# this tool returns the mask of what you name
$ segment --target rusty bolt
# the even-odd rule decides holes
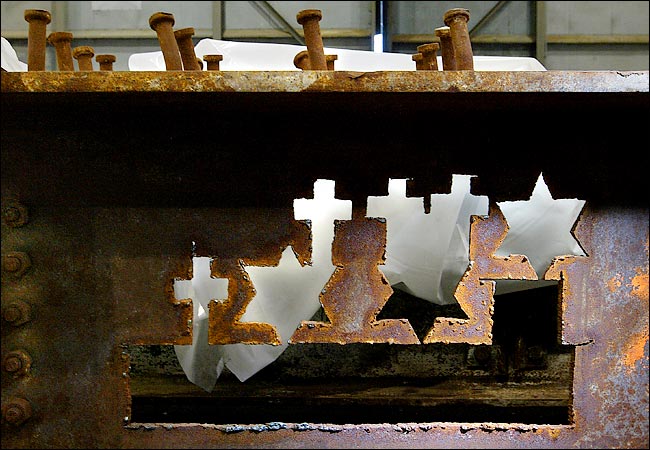
[[[204,55],[203,58],[207,65],[207,70],[220,70],[220,63],[223,59],[223,55],[220,55],[215,54],[211,55]]]
[[[172,14],[164,12],[155,12],[149,19],[149,25],[157,34],[158,38],[165,62],[166,70],[183,70],[181,57],[178,45],[173,31],[173,27],[175,20]]]
[[[11,203],[2,208],[2,218],[5,224],[10,227],[15,228],[20,227],[24,225],[28,222],[28,214],[27,210],[23,205],[16,203]]]
[[[79,71],[93,71],[92,58],[94,55],[94,49],[89,46],[80,46],[74,48],[72,52],[73,58],[77,59]]]
[[[456,64],[456,70],[473,70],[473,55],[469,33],[467,24],[470,17],[469,10],[462,8],[453,8],[444,13],[443,18],[445,25],[449,26],[452,45],[453,45]]]
[[[2,255],[2,271],[12,276],[17,278],[22,276],[28,270],[31,265],[31,261],[29,257],[26,253],[22,252],[9,252],[9,253]]]
[[[327,70],[327,66],[319,23],[322,17],[322,11],[314,9],[301,10],[297,15],[297,22],[303,26],[304,36],[309,56],[310,66],[310,70]]]
[[[192,41],[192,37],[195,32],[194,28],[189,27],[174,31],[174,35],[178,46],[182,61],[184,70],[201,70],[197,63],[197,59]]]
[[[74,67],[72,55],[71,44],[73,38],[73,34],[69,32],[51,32],[47,39],[47,41],[55,47],[58,69],[60,71],[74,71]]]
[[[309,55],[308,51],[304,50],[295,55],[294,60],[293,59],[294,66],[302,70],[310,70],[310,62]],[[334,66],[335,62],[338,58],[338,55],[325,55],[327,70],[334,70]]]
[[[23,350],[10,351],[4,358],[3,361],[3,369],[7,372],[13,374],[13,377],[16,378],[23,376],[27,374],[31,366],[32,360],[30,356]]]
[[[305,70],[309,70],[310,66],[309,65],[309,55],[306,49],[296,54],[293,61],[295,67],[300,69],[304,71]]]
[[[423,55],[422,62],[423,70],[438,70],[437,57],[437,52],[441,45],[437,42],[433,42],[431,43],[424,44],[417,47],[418,52]]]
[[[2,314],[3,318],[6,322],[10,323],[15,326],[19,326],[24,324],[31,320],[31,309],[30,305],[21,300],[17,300],[12,302],[5,305],[2,310]]]
[[[417,53],[412,55],[412,59],[416,64],[416,70],[423,70],[423,56],[421,53]]]
[[[335,62],[338,58],[338,56],[336,55],[325,55],[326,60],[327,70],[334,70],[334,66]]]
[[[28,30],[28,71],[45,71],[46,34],[46,27],[51,21],[51,15],[48,11],[36,9],[28,9],[24,11],[24,19],[29,23]]]
[[[436,36],[440,39],[440,44],[441,54],[443,66],[443,70],[456,70],[456,64],[453,45],[452,46],[450,31],[450,27],[445,26],[434,29],[434,31]]]
[[[14,398],[9,400],[6,404],[2,406],[2,411],[3,417],[7,423],[15,426],[19,426],[31,417],[32,413],[32,408],[30,403],[26,399],[20,398]]]
[[[113,71],[113,64],[116,60],[116,56],[109,54],[103,54],[101,55],[96,55],[95,59],[99,64],[99,71]]]

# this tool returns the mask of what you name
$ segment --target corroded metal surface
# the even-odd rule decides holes
[[[586,303],[579,300],[584,297],[585,281],[585,270],[589,267],[585,256],[560,256],[555,258],[545,273],[543,279],[559,281],[560,291],[559,301],[560,305],[560,339],[563,344],[581,345],[590,342],[591,338],[584,334],[585,330],[580,321],[582,317],[586,317]]]
[[[209,334],[209,343],[215,345],[220,345],[241,343],[248,344],[263,344],[280,345],[280,338],[275,327],[267,323],[251,322],[241,323],[240,319],[244,314],[247,306],[256,294],[255,289],[242,260],[226,260],[218,258],[211,262],[212,277],[228,279],[228,298],[221,301],[212,301],[209,306],[210,329]]]
[[[45,66],[46,32],[46,27],[51,21],[51,13],[45,10],[30,9],[25,10],[24,17],[29,24],[28,30],[28,71],[45,71]]]
[[[470,18],[469,10],[462,8],[454,8],[445,12],[443,18],[445,25],[450,28],[450,36],[454,54],[455,62],[455,70],[473,70],[474,66],[472,47],[467,24]]]
[[[176,70],[179,71],[183,70],[183,66],[178,43],[174,34],[173,26],[175,22],[173,14],[164,12],[158,12],[149,17],[149,26],[156,32],[164,58],[166,69],[172,71]]]
[[[209,447],[282,448],[328,447],[385,448],[481,447],[492,448],[648,447],[648,213],[644,166],[630,163],[648,115],[648,72],[436,73],[425,71],[361,73],[344,72],[84,73],[2,73],[2,204],[24,204],[30,219],[17,228],[2,221],[2,255],[26,254],[32,264],[19,276],[2,275],[2,356],[20,350],[31,359],[27,374],[2,376],[2,448],[172,448]],[[303,257],[309,254],[309,228],[293,219],[292,199],[309,197],[315,178],[336,179],[336,199],[382,195],[390,177],[414,177],[413,186],[442,193],[452,173],[477,174],[471,192],[497,201],[528,198],[539,171],[543,171],[554,198],[580,198],[588,201],[574,230],[587,258],[557,258],[545,276],[561,282],[562,342],[576,346],[570,425],[441,422],[341,425],[328,423],[208,424],[135,423],[131,417],[128,344],[182,344],[191,342],[192,303],[173,297],[173,279],[191,279],[191,256],[220,256],[224,261],[274,264],[289,243]],[[469,112],[473,121],[467,130],[448,135],[455,145],[433,145],[420,130],[436,119],[436,127],[450,133],[458,123],[466,123]],[[531,142],[527,126],[537,119],[550,131]],[[181,104],[201,114],[168,117],[168,106]],[[219,129],[215,141],[197,142],[197,133]],[[588,133],[576,126],[575,114],[584,115],[591,127]],[[508,139],[498,139],[493,132],[511,121]],[[335,133],[312,134],[325,120]],[[377,278],[377,260],[367,270]],[[591,133],[594,128],[626,132]],[[297,113],[304,126],[292,126]],[[381,288],[375,306],[389,290]],[[384,108],[368,108],[379,100]],[[253,156],[248,149],[265,150]]]
[[[432,328],[424,339],[424,343],[444,342],[448,343],[492,344],[492,333],[494,302],[495,280],[504,279],[537,280],[537,274],[525,255],[510,255],[506,257],[494,256],[506,236],[509,227],[498,205],[492,204],[488,217],[471,216],[469,243],[469,266],[459,283],[454,295],[462,309],[467,315],[469,319],[437,318]]]
[[[276,252],[272,252],[269,256],[253,258],[249,257],[240,257],[214,258],[211,263],[211,276],[217,278],[224,278],[228,280],[228,298],[221,301],[212,301],[209,305],[209,343],[213,345],[221,345],[239,343],[280,345],[281,341],[275,327],[267,323],[249,322],[243,323],[239,321],[256,292],[250,277],[246,271],[246,266],[275,266],[279,263],[280,255]],[[305,222],[301,221],[287,224],[289,234],[286,241],[279,242],[279,248],[286,248],[290,243],[302,267],[311,261],[311,250],[310,231]]]
[[[461,71],[457,72],[433,71],[415,72],[387,71],[373,72],[323,71],[287,72],[279,71],[240,72],[233,71],[220,71],[219,73],[209,72],[176,73],[158,72],[68,73],[47,72],[35,74],[24,72],[2,73],[2,92],[76,92],[189,92],[193,93],[208,92],[376,92],[470,92],[541,92],[545,93],[560,92],[584,93],[589,92],[649,92],[649,71],[615,72],[611,71],[571,72],[548,71],[544,72],[519,72]]]
[[[296,17],[297,22],[302,25],[309,58],[309,70],[327,70],[327,65],[325,57],[319,22],[323,16],[321,10],[309,9],[299,11]]]
[[[337,267],[320,294],[320,301],[331,323],[312,321],[303,321],[291,338],[290,343],[375,343],[418,344],[419,340],[407,319],[390,319],[376,320],[377,316],[393,291],[379,267],[385,261],[386,223],[384,219],[368,218],[346,221],[336,220],[334,240],[332,244],[332,261]]]

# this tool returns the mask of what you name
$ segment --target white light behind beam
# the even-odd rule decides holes
[[[383,53],[383,35],[381,34],[375,34],[373,37],[373,51],[376,53]]]

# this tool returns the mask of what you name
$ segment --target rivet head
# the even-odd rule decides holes
[[[48,25],[51,21],[51,14],[49,11],[36,9],[26,9],[24,12],[24,18],[27,22],[36,21],[41,21]]]
[[[3,360],[3,369],[7,372],[11,373],[15,378],[26,375],[30,370],[32,361],[30,356],[26,352],[22,350],[16,350],[8,353]]]
[[[175,24],[175,20],[173,14],[165,12],[156,12],[150,16],[149,20],[149,24],[151,28],[155,31],[158,26],[162,23],[166,23],[172,26]]]
[[[22,362],[19,358],[14,355],[10,356],[7,356],[4,361],[4,368],[7,372],[14,373],[19,371],[22,367]]]
[[[21,300],[17,300],[3,306],[2,312],[2,316],[5,321],[10,323],[15,326],[19,326],[24,324],[31,320],[31,309],[30,305]]]
[[[73,34],[69,32],[60,31],[62,32],[53,32],[48,35],[47,40],[49,43],[55,46],[61,43],[70,43],[73,39]]]
[[[22,398],[13,398],[3,405],[2,410],[3,417],[7,423],[16,426],[20,425],[30,418],[32,414],[32,409],[30,403],[26,400]]]
[[[469,22],[470,17],[470,13],[468,9],[462,8],[452,8],[444,13],[443,18],[443,22],[449,27],[451,23],[458,18]]]
[[[31,261],[29,257],[26,253],[22,252],[9,252],[9,253],[2,255],[2,271],[15,277],[20,277],[28,270],[31,265]]]
[[[296,17],[298,24],[302,25],[306,22],[311,20],[320,21],[322,18],[322,11],[317,9],[309,9],[303,10],[298,12]]]
[[[28,221],[28,216],[27,209],[23,205],[17,204],[12,203],[2,208],[2,220],[7,226],[16,228],[25,225]]]

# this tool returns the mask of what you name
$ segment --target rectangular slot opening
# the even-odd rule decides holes
[[[556,284],[507,294],[495,295],[493,345],[445,344],[395,345],[385,344],[292,344],[277,360],[242,383],[225,368],[212,392],[207,392],[188,381],[178,363],[172,346],[128,346],[130,356],[131,423],[280,424],[284,423],[345,424],[455,422],[473,422],[564,425],[571,423],[571,397],[573,377],[574,347],[561,345],[558,335],[558,288]],[[396,290],[377,318],[407,318],[421,340],[437,316],[466,318],[458,305],[437,305]],[[314,320],[324,320],[320,311]]]

